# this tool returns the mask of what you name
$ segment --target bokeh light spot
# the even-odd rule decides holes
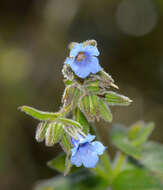
[[[157,23],[158,19],[158,13],[155,5],[153,1],[151,0],[122,0],[119,5],[117,9],[116,16],[117,23],[120,30],[127,34],[135,36],[142,36],[149,33],[150,32],[154,29]]]

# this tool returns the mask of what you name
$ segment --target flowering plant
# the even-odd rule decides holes
[[[50,167],[59,171],[64,171],[58,166],[57,162],[65,161],[64,175],[67,175],[70,171],[70,169],[74,170],[74,166],[79,167],[83,166],[91,169],[91,176],[85,175],[84,178],[97,177],[102,181],[102,185],[99,181],[99,190],[111,187],[115,190],[145,190],[152,186],[153,189],[157,190],[161,190],[163,187],[158,178],[151,178],[148,171],[157,171],[159,175],[163,175],[163,170],[160,171],[157,166],[151,166],[150,162],[146,160],[146,156],[151,154],[147,140],[151,133],[154,127],[153,123],[149,123],[139,122],[133,125],[128,129],[122,126],[114,126],[110,132],[110,137],[111,143],[121,151],[117,153],[113,162],[111,163],[108,152],[111,147],[106,148],[100,141],[94,141],[96,134],[92,125],[95,120],[99,121],[103,119],[107,122],[111,123],[113,118],[110,108],[112,106],[128,106],[132,101],[132,100],[111,90],[111,88],[118,89],[118,87],[110,75],[100,66],[98,57],[99,55],[99,51],[95,40],[89,40],[82,43],[78,43],[74,42],[69,45],[70,52],[64,63],[62,72],[64,77],[65,88],[62,99],[62,105],[60,110],[54,113],[41,111],[28,106],[21,106],[20,110],[40,121],[39,122],[35,136],[37,141],[42,142],[45,138],[45,146],[52,146],[57,143],[59,143],[67,155],[62,155],[48,163]],[[51,189],[64,188],[56,184],[51,186]],[[152,142],[152,146],[163,150],[163,148]],[[66,189],[72,189],[72,183],[66,184]],[[157,154],[155,154],[154,159],[159,160]],[[135,178],[139,178],[134,187]],[[142,167],[149,168],[143,171]],[[42,187],[37,189],[43,189]]]

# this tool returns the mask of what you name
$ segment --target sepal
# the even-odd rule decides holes
[[[63,66],[62,73],[64,77],[65,78],[71,81],[73,81],[75,77],[74,78],[74,74],[71,68],[68,64],[64,64]]]
[[[50,123],[47,129],[45,136],[45,142],[46,146],[52,146],[56,143],[58,143],[61,139],[64,133],[63,127],[64,127],[61,123],[53,122],[55,123]]]
[[[46,132],[47,129],[49,124],[48,123],[47,121],[43,122],[40,122],[37,127],[36,131],[35,138],[37,141],[38,142],[42,142],[44,140]]]

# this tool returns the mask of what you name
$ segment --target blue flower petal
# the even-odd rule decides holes
[[[104,152],[106,148],[107,147],[103,146],[103,144],[98,141],[94,141],[93,143],[92,141],[92,145],[94,149],[94,152],[95,150],[98,155],[102,155]]]
[[[86,65],[83,61],[83,63],[74,62],[70,65],[73,71],[74,71],[77,76],[83,79],[87,77],[90,73],[91,71],[89,65]]]
[[[91,57],[89,66],[91,73],[95,74],[101,70],[102,69],[100,65],[99,66],[99,62],[98,58],[94,57]]]
[[[78,53],[82,51],[83,49],[83,45],[80,43],[79,43],[75,45],[74,46],[70,52],[70,57],[76,57]]]
[[[99,159],[97,153],[93,151],[93,148],[91,144],[87,143],[87,144],[81,147],[80,147],[79,151],[80,155],[80,157],[84,166],[84,167],[89,168],[94,168],[96,165]]]
[[[88,53],[89,55],[94,56],[98,56],[100,54],[96,46],[88,45],[84,48],[84,51]]]
[[[82,164],[81,156],[79,151],[77,152],[76,153],[76,154],[72,156],[71,155],[71,160],[72,164],[78,166],[76,167],[80,167]]]
[[[74,147],[78,146],[80,143],[80,141],[73,138],[72,139],[72,143]],[[78,138],[80,138],[79,136]]]
[[[78,146],[79,144],[83,144],[87,142],[92,142],[95,138],[95,136],[90,134],[89,133],[86,137],[82,135],[78,134],[78,140],[72,139],[72,142],[74,146]]]
[[[71,149],[72,153],[72,157],[73,156],[77,153],[78,147],[78,145],[76,146],[75,147]]]
[[[101,70],[101,66],[99,64],[98,58],[97,58],[93,56],[94,57],[90,57],[88,58],[90,59],[84,60],[81,62],[73,61],[70,65],[72,69],[78,77],[79,77],[83,79],[87,77],[91,73],[95,74]]]
[[[80,140],[80,143],[83,144],[87,142],[92,142],[95,138],[95,136],[90,134],[88,134],[87,137]]]
[[[67,57],[65,61],[63,62],[66,64],[71,65],[73,63],[74,59],[72,58]]]
[[[80,69],[80,65],[78,64],[74,61],[70,64],[72,70],[74,71],[77,76],[79,76],[77,74]]]

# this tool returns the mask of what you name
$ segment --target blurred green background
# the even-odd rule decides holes
[[[61,96],[64,89],[63,79],[61,71],[65,57],[68,55],[67,45],[72,41],[76,41],[80,42],[89,39],[96,39],[98,43],[98,47],[101,53],[99,58],[102,66],[105,70],[111,74],[120,88],[119,92],[129,97],[134,101],[131,106],[112,109],[114,116],[113,123],[122,123],[129,125],[138,120],[154,121],[157,126],[152,138],[163,143],[163,130],[162,126],[163,120],[163,0],[72,0],[17,0],[13,1],[7,0],[0,0],[0,108],[0,189],[7,190],[30,190],[38,180],[54,177],[57,173],[46,167],[46,162],[58,154],[61,150],[58,145],[52,148],[45,147],[43,143],[38,144],[34,138],[35,128],[38,122],[18,111],[17,107],[21,105],[29,105],[45,111],[58,111],[60,104]],[[101,131],[105,145],[108,138],[108,124],[101,122],[96,125],[102,125]]]

